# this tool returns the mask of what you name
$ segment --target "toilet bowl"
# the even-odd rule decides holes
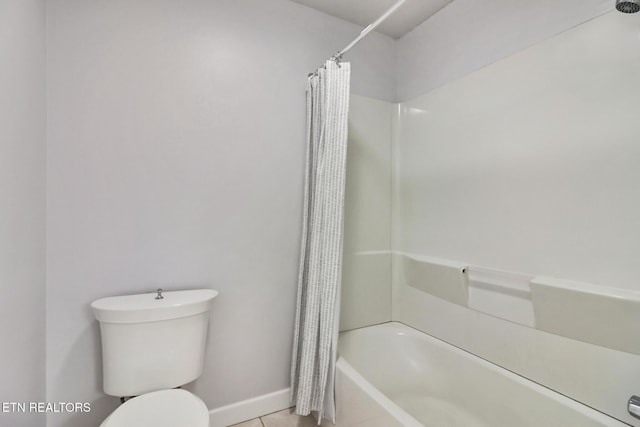
[[[172,389],[153,392],[130,399],[113,412],[99,427],[209,427],[209,413],[207,407],[201,399],[187,391],[179,389]]]

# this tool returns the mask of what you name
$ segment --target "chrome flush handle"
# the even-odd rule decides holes
[[[628,412],[633,416],[640,419],[640,397],[634,395],[629,399],[628,404]]]
[[[158,290],[157,288],[157,297],[156,295],[155,299],[158,300],[165,298],[162,296],[163,289],[159,288]]]

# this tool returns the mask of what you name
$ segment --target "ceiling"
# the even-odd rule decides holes
[[[291,0],[364,27],[373,22],[392,6],[398,0]],[[409,0],[376,29],[394,38],[400,38],[453,0]]]

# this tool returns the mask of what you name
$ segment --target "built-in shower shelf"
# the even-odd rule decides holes
[[[470,266],[465,272],[468,278],[469,292],[468,307],[487,314],[527,326],[535,327],[534,313],[529,284],[532,277],[527,275],[504,271]]]
[[[447,301],[499,318],[550,333],[597,345],[640,355],[640,292],[552,278],[477,267],[461,262],[404,254],[402,260],[405,281],[407,285]]]
[[[467,305],[468,297],[468,286],[466,274],[467,265],[453,261],[435,258],[411,256],[405,255],[403,258],[403,263],[406,283],[410,286],[450,302],[461,305]]]
[[[640,355],[640,292],[543,277],[536,277],[531,282],[532,297],[536,320],[536,328],[545,331],[586,342]]]

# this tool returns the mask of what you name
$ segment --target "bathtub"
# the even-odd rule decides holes
[[[339,357],[336,367],[336,427],[553,427],[573,427],[624,426],[628,425],[457,348],[402,324],[393,322],[341,333],[338,347]],[[334,425],[326,422],[322,426]]]

